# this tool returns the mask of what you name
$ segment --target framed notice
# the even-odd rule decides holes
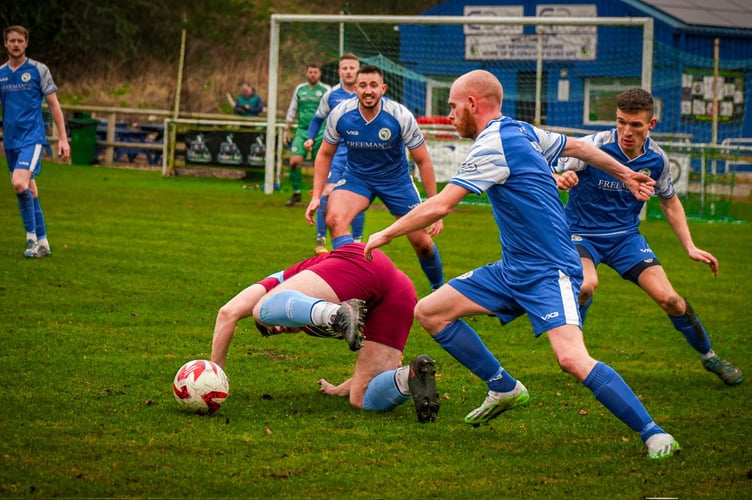
[[[712,69],[686,69],[682,76],[681,101],[681,116],[684,121],[711,121],[713,117],[713,110],[714,96],[717,95],[718,105],[718,122],[737,123],[742,123],[744,118],[744,73],[740,71],[721,70],[716,82]]]

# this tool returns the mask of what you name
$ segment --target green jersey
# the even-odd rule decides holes
[[[319,103],[323,96],[331,87],[320,82],[312,87],[306,82],[297,86],[294,92],[293,97],[287,112],[286,121],[291,122],[295,121],[296,115],[298,119],[298,129],[306,131],[317,110]]]

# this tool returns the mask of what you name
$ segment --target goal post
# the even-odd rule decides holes
[[[286,95],[280,95],[281,80],[290,88],[290,80],[302,79],[301,68],[310,60],[336,60],[343,52],[354,52],[362,61],[377,60],[390,62],[388,70],[397,85],[388,84],[387,94],[421,114],[446,114],[441,108],[451,82],[459,75],[472,69],[485,68],[499,75],[505,87],[505,106],[509,100],[517,118],[540,125],[567,126],[572,124],[556,123],[555,115],[572,116],[558,101],[572,101],[582,109],[582,101],[591,101],[594,108],[602,101],[611,106],[616,87],[630,85],[651,89],[653,62],[654,27],[652,18],[612,17],[585,16],[505,15],[505,7],[488,6],[462,16],[384,16],[271,14],[270,29],[266,144],[277,144],[278,120],[283,119]],[[265,192],[271,195],[275,183],[274,148],[266,148]],[[599,29],[610,30],[602,35],[610,40],[616,52],[608,54],[604,43],[598,44]],[[547,115],[543,110],[548,95],[558,93],[557,102],[549,105]],[[613,73],[602,74],[605,60],[612,58]],[[599,110],[586,108],[590,116],[597,125]],[[560,88],[546,90],[547,82],[556,82]],[[555,48],[553,42],[566,47],[566,51]],[[578,78],[577,83],[567,86],[572,78]],[[620,29],[630,29],[626,36]],[[546,70],[557,74],[546,76]],[[335,84],[331,77],[326,83]]]

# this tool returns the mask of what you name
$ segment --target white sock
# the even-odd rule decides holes
[[[708,359],[715,357],[716,355],[712,349],[706,353],[701,355],[701,359],[705,360]]]
[[[326,326],[330,326],[334,317],[341,306],[337,304],[325,301],[317,302],[312,308],[311,313],[312,320],[315,325]]]
[[[49,244],[47,239],[46,237],[44,238],[39,240],[38,242],[40,246],[47,248],[49,248]]]
[[[406,365],[396,369],[394,378],[398,389],[403,395],[409,395],[410,393],[408,382],[409,370],[409,366]]]
[[[28,240],[37,241],[37,239],[36,234],[32,232],[32,233],[27,232],[26,235],[27,242]]]

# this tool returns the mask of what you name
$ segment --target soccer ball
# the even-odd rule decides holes
[[[173,393],[181,408],[185,411],[201,414],[212,414],[219,410],[221,404],[227,397],[229,393],[229,381],[223,369],[216,363],[206,360],[193,360],[186,363],[180,368],[175,376],[173,384]]]

